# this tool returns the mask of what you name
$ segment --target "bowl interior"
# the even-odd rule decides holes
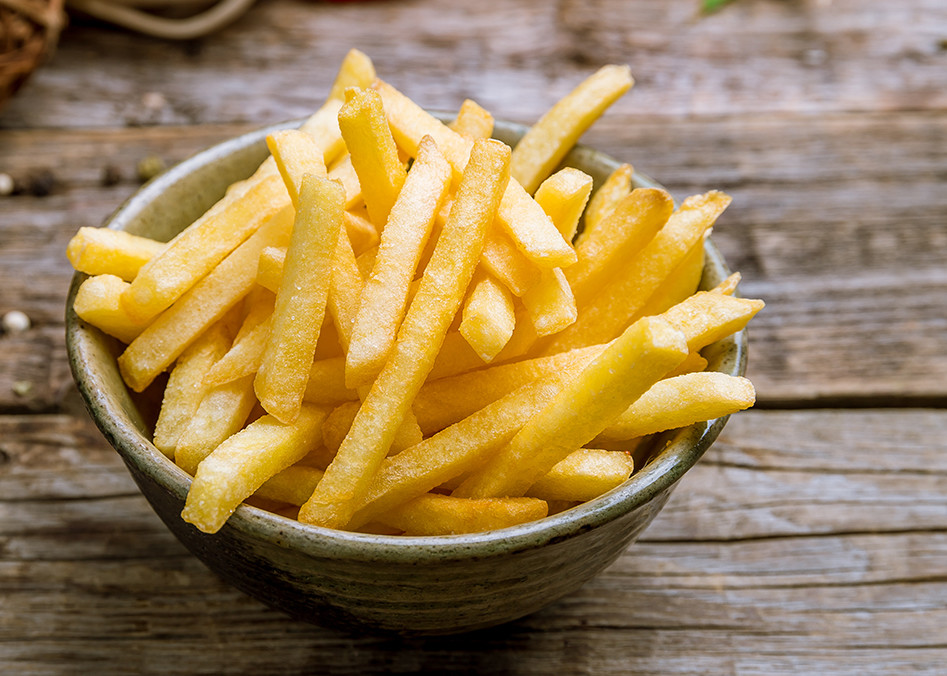
[[[369,535],[318,528],[248,506],[240,506],[225,527],[239,529],[249,536],[322,556],[385,561],[446,560],[516,551],[570,538],[638,508],[669,488],[695,463],[714,440],[727,420],[723,418],[662,434],[653,441],[647,462],[625,484],[594,500],[541,520],[502,530],[455,536],[419,537]],[[191,478],[150,443],[151,426],[160,397],[160,383],[140,395],[132,395],[122,382],[115,360],[121,349],[118,342],[82,322],[71,310],[75,295],[84,275],[75,275],[67,304],[67,347],[73,374],[93,419],[139,480],[154,483],[183,503]],[[149,182],[114,214],[107,226],[166,241],[220,198],[231,183],[249,176],[266,156],[265,135],[274,129],[298,126],[298,120],[246,134],[204,151]],[[746,335],[741,332],[704,349],[711,370],[742,376],[746,362]],[[598,186],[620,162],[592,149],[577,146],[563,163],[590,173]],[[701,288],[710,288],[730,274],[717,248],[708,238]],[[512,145],[525,130],[523,126],[497,121],[494,136]],[[661,187],[648,177],[635,174],[635,187]]]

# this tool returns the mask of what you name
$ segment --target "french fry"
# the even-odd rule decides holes
[[[301,459],[318,441],[320,427],[325,417],[325,409],[305,405],[293,424],[286,424],[269,415],[264,416],[228,439],[215,449],[200,465],[190,488],[181,517],[205,533],[217,532],[240,503],[251,495],[268,479]]]
[[[279,288],[286,252],[284,248],[276,247],[266,247],[261,251],[258,263],[256,281],[259,285],[275,294]]]
[[[142,266],[165,249],[166,244],[151,239],[130,234],[124,231],[102,228],[81,227],[69,242],[66,252],[68,258],[74,269],[92,276],[103,274],[115,275],[128,282],[133,280]]]
[[[428,492],[454,478],[477,468],[516,434],[519,429],[560,391],[569,377],[574,376],[576,369],[565,369],[528,383],[414,446],[384,460],[378,472],[372,480],[366,496],[361,500],[347,528],[357,528],[373,520],[379,515],[413,498]]]
[[[493,132],[494,124],[494,118],[492,114],[471,99],[466,99],[462,104],[454,121],[447,125],[450,129],[471,139],[482,138],[490,138]]]
[[[429,493],[416,498],[379,516],[378,520],[383,524],[395,528],[410,536],[430,536],[480,532],[505,528],[545,517],[548,511],[546,501],[533,498],[507,498],[467,499]]]
[[[565,167],[542,182],[533,197],[550,218],[565,240],[570,242],[574,239],[578,224],[589,197],[593,184],[592,178],[587,174],[575,168]]]
[[[356,49],[350,49],[344,58],[330,91],[328,98],[344,102],[345,96],[345,91],[352,87],[359,88],[366,88],[370,86],[377,76],[373,62],[367,55]]]
[[[515,320],[513,300],[509,290],[489,275],[478,272],[473,281],[464,304],[459,331],[484,362],[490,362],[503,348],[512,336],[515,326]]]
[[[451,170],[431,138],[425,138],[421,142],[416,160],[394,205],[382,234],[378,252],[371,274],[364,285],[346,357],[346,381],[349,387],[369,384],[380,371],[393,345],[407,305],[408,290],[416,271],[423,247],[430,233],[433,222],[450,186]]]
[[[286,423],[291,423],[299,414],[325,312],[336,245],[341,230],[344,195],[340,184],[307,173],[302,179],[299,191],[299,206],[287,251],[280,288],[277,294],[271,325],[261,363],[253,384],[257,397],[267,412]]]
[[[227,439],[242,429],[250,416],[257,402],[253,389],[253,376],[251,375],[208,389],[184,430],[180,433],[174,453],[174,462],[185,471],[193,475],[202,461],[216,448]]]
[[[266,144],[277,165],[278,170],[294,207],[299,209],[301,185],[304,176],[308,174],[315,176],[326,176],[326,167],[319,147],[313,137],[299,130],[287,129],[268,134]]]
[[[586,130],[613,103],[634,84],[628,66],[606,65],[587,78],[551,108],[527,131],[514,148],[511,161],[511,175],[530,193],[534,192],[543,180],[548,177]]]
[[[301,125],[300,130],[312,136],[322,150],[324,163],[328,166],[335,162],[345,151],[345,143],[338,124],[338,114],[343,104],[342,100],[329,97],[320,108]]]
[[[268,500],[300,506],[310,497],[319,481],[325,472],[314,467],[295,464],[279,472],[268,479],[255,491],[254,496]]]
[[[622,484],[634,471],[634,460],[630,454],[622,452],[583,448],[573,452],[558,463],[527,490],[527,496],[541,499],[545,501],[568,501],[585,502],[593,499]]]
[[[361,405],[361,401],[350,401],[338,405],[329,413],[322,429],[323,442],[326,448],[333,454],[337,453],[350,430]]]
[[[546,357],[527,359],[428,382],[422,387],[414,401],[412,408],[425,435],[431,435],[457,422],[521,387],[534,381],[560,372],[567,368],[580,369],[604,350],[605,345],[582,348]]]
[[[743,329],[748,323],[764,306],[763,301],[755,299],[746,299],[709,291],[694,294],[665,312],[661,316],[685,333],[689,350],[696,351]]]
[[[258,369],[270,327],[272,313],[276,297],[269,290],[260,289],[250,293],[244,303],[245,307],[244,319],[231,345],[225,354],[221,355],[205,375],[204,382],[205,386],[217,386],[244,376],[255,374]]]
[[[664,379],[656,383],[635,402],[626,409],[617,420],[598,435],[593,443],[605,443],[631,439],[725,416],[750,407],[755,401],[755,392],[750,380],[717,372],[699,372]]]
[[[652,294],[685,257],[730,202],[730,197],[715,190],[705,194],[688,198],[677,212],[672,215],[664,226],[625,268],[616,275],[583,307],[575,323],[554,337],[543,350],[548,354],[585,345],[609,341],[621,332],[638,313]]]
[[[367,250],[379,245],[379,236],[378,231],[368,218],[367,213],[363,207],[357,210],[347,209],[344,213],[344,227],[356,256]]]
[[[664,312],[696,292],[703,272],[705,252],[705,237],[694,244],[681,262],[669,276],[660,285],[639,311],[638,316],[658,315]]]
[[[643,318],[630,327],[563,388],[554,399],[524,425],[514,438],[482,467],[465,480],[452,494],[459,497],[522,496],[530,486],[572,452],[588,443],[615,420],[634,401],[653,384],[684,360],[688,352],[684,335],[661,318]]]
[[[286,246],[292,229],[292,207],[288,206],[278,213],[228,256],[209,274],[188,291],[170,308],[157,317],[143,332],[130,343],[118,360],[120,370],[127,385],[135,391],[141,391],[172,363],[195,338],[246,296],[255,283],[258,260],[262,249],[268,246]]]
[[[486,228],[496,214],[500,196],[508,175],[509,149],[500,142],[479,139],[475,144],[448,221],[441,233],[438,244],[425,272],[418,293],[410,306],[389,359],[362,404],[349,433],[312,497],[301,509],[299,518],[307,522],[330,527],[339,527],[348,521],[358,500],[365,495],[372,477],[390,448],[395,434],[405,418],[411,402],[430,370],[447,329],[460,304],[479,257]]]
[[[741,280],[741,274],[738,272],[734,272],[723,281],[711,290],[710,291],[714,293],[721,293],[727,295],[734,295],[738,285]]]
[[[148,321],[139,321],[129,315],[121,302],[122,295],[130,284],[117,276],[109,274],[101,274],[84,279],[77,292],[73,307],[77,315],[84,321],[127,344],[134,340],[148,325]]]
[[[211,211],[172,239],[162,253],[148,261],[140,270],[121,298],[129,315],[141,321],[152,319],[161,313],[209,273],[251,235],[291,203],[282,181],[276,176],[271,176],[254,185],[241,199],[229,202],[223,209]]]
[[[206,394],[210,387],[205,378],[211,368],[227,351],[231,342],[231,333],[224,320],[214,325],[198,338],[178,359],[170,374],[164,393],[154,431],[153,440],[154,445],[167,456],[173,459],[178,439]]]
[[[522,297],[522,301],[528,313],[537,336],[544,336],[560,332],[575,322],[578,315],[575,297],[564,272],[559,267],[543,272],[538,283],[526,291]]]
[[[446,337],[429,376],[430,381],[457,375],[486,366],[487,365],[459,332],[449,332]],[[498,364],[523,357],[537,340],[536,332],[525,311],[517,310],[514,331],[509,341],[491,363]]]
[[[312,366],[304,396],[304,401],[314,404],[333,405],[358,399],[357,393],[352,389],[347,388],[345,384],[345,356],[315,361]]]
[[[574,263],[576,259],[575,253],[539,206],[515,180],[508,180],[498,212],[498,221],[525,255],[542,267],[563,267]],[[376,80],[374,87],[381,95],[396,142],[412,156],[416,155],[418,144],[425,135],[430,135],[453,168],[456,181],[462,175],[470,153],[471,140],[451,130],[393,87],[381,80]]]
[[[629,263],[655,236],[667,222],[673,211],[673,200],[664,190],[642,188],[633,191],[620,201],[594,232],[585,237],[577,250],[578,262],[566,270],[566,276],[579,304],[584,304],[594,296],[605,280],[614,276],[622,267],[629,267]]]
[[[484,244],[481,261],[482,267],[494,277],[505,285],[515,296],[522,297],[528,289],[536,285],[541,277],[542,269],[537,266],[518,249],[508,235],[500,228],[495,225],[488,231]]]
[[[380,227],[387,222],[389,213],[406,179],[405,168],[398,156],[397,149],[387,122],[380,95],[372,89],[353,89],[346,90],[346,100],[338,115],[339,126],[360,184],[363,198],[371,221]]]
[[[359,208],[364,208],[361,187],[357,174],[351,160],[351,156],[347,152],[335,162],[328,171],[328,177],[333,180],[340,182],[345,190],[346,197],[345,206],[345,210],[353,210]]]
[[[590,198],[582,218],[583,227],[576,240],[577,247],[581,245],[582,241],[594,232],[597,227],[622,199],[632,191],[632,179],[634,172],[632,165],[624,163],[611,172],[599,188],[594,191]]]

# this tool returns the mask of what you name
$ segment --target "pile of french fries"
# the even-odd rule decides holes
[[[592,178],[575,168],[556,169],[583,132],[633,84],[628,67],[604,66],[548,111],[513,148],[491,138],[494,118],[476,103],[466,100],[452,123],[444,124],[376,75],[371,59],[354,49],[344,60],[326,103],[299,128],[268,135],[269,157],[250,178],[232,185],[222,199],[167,244],[108,229],[80,228],[67,249],[74,268],[88,275],[74,299],[77,316],[128,345],[117,361],[128,388],[140,393],[168,371],[153,445],[194,477],[181,517],[207,533],[217,532],[242,502],[317,526],[386,534],[437,535],[505,528],[572,507],[619,486],[635,469],[630,450],[649,435],[736,412],[753,405],[755,393],[747,379],[706,371],[700,349],[743,328],[764,303],[735,296],[737,274],[710,291],[697,291],[704,263],[704,239],[730,199],[716,190],[686,199],[678,209],[664,190],[631,188],[632,167],[621,166],[593,193]]]

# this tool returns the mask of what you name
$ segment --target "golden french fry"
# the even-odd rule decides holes
[[[311,499],[301,508],[299,518],[307,522],[330,527],[341,527],[348,521],[358,500],[365,495],[372,477],[389,450],[394,436],[409,410],[410,404],[429,372],[446,331],[462,300],[479,258],[486,229],[496,214],[498,202],[508,174],[509,148],[500,142],[479,139],[475,144],[448,221],[442,230],[436,249],[426,269],[418,292],[410,306],[389,359],[362,404],[351,429]]]
[[[279,288],[286,252],[284,248],[278,247],[266,247],[261,252],[258,264],[256,280],[257,284],[275,294]]]
[[[308,382],[304,396],[304,401],[315,404],[334,405],[349,401],[355,401],[358,397],[355,390],[347,388],[345,384],[345,356],[315,361],[311,368]]]
[[[462,104],[454,121],[448,124],[449,128],[454,131],[470,138],[490,138],[493,132],[494,124],[494,119],[491,113],[472,100],[467,98]]]
[[[338,113],[339,126],[360,184],[362,195],[371,221],[380,228],[387,222],[389,213],[406,179],[406,170],[400,159],[387,122],[380,95],[372,89],[353,89],[346,90],[346,101]]]
[[[255,492],[254,496],[268,500],[301,506],[310,496],[325,472],[317,468],[299,464],[295,464],[279,472],[265,481]]]
[[[82,320],[127,344],[133,341],[147,326],[149,322],[137,320],[129,315],[121,302],[122,295],[130,284],[117,276],[109,274],[102,274],[87,278],[82,282],[76,294],[73,309]]]
[[[346,90],[352,87],[359,88],[368,88],[376,78],[376,71],[372,61],[367,55],[356,49],[350,49],[344,58],[330,91],[328,98],[344,102]]]
[[[671,307],[681,302],[697,291],[703,273],[706,236],[694,244],[681,262],[669,276],[660,285],[639,311],[638,316],[644,316],[661,314]]]
[[[244,426],[251,414],[257,401],[253,391],[253,376],[251,375],[208,389],[189,422],[179,436],[174,452],[174,462],[185,471],[193,475],[202,461],[218,446]]]
[[[379,236],[378,231],[368,218],[365,208],[361,207],[356,210],[345,210],[344,215],[345,230],[348,236],[356,256],[370,249],[379,245]]]
[[[716,293],[721,293],[727,295],[734,295],[738,285],[741,280],[741,274],[738,272],[734,272],[722,282],[709,291]]]
[[[558,393],[569,378],[575,375],[576,369],[566,367],[560,371],[526,384],[420,443],[384,460],[365,497],[360,501],[348,527],[357,528],[373,520],[379,515],[413,498],[428,492],[454,478],[477,468],[515,435],[520,428]]]
[[[591,196],[582,218],[583,226],[582,231],[578,236],[576,243],[579,247],[585,237],[589,236],[624,197],[631,193],[634,170],[630,164],[625,163],[615,169]]]
[[[514,304],[510,292],[490,275],[478,272],[473,281],[464,304],[459,331],[484,362],[490,362],[503,348],[512,336],[515,326]]]
[[[656,383],[624,412],[615,422],[600,433],[593,443],[618,441],[635,438],[725,416],[750,407],[755,401],[755,390],[748,379],[717,372],[698,372],[664,379]]]
[[[345,151],[345,143],[338,124],[338,114],[343,104],[342,99],[328,98],[322,106],[301,125],[300,130],[312,136],[322,150],[324,163],[329,166],[339,158]]]
[[[542,182],[533,197],[551,219],[566,241],[571,242],[575,235],[579,221],[588,200],[593,184],[592,178],[587,174],[575,168],[565,167]]]
[[[691,351],[686,359],[675,369],[670,372],[667,377],[668,378],[686,374],[704,371],[708,366],[708,360],[702,356],[699,352]]]
[[[294,207],[299,209],[301,184],[305,175],[326,176],[326,169],[321,150],[312,136],[300,130],[288,129],[270,133],[266,139],[267,146],[271,153]]]
[[[266,415],[230,437],[201,462],[187,496],[182,518],[204,532],[211,533],[218,531],[240,503],[254,493],[265,481],[304,457],[318,441],[320,427],[325,417],[325,410],[307,405],[301,409],[295,422],[291,424],[282,423],[272,416]]]
[[[351,157],[346,150],[344,155],[337,160],[335,164],[332,165],[327,174],[330,179],[338,181],[342,184],[346,194],[345,206],[346,210],[352,210],[364,207],[361,188],[356,171],[352,163]]]
[[[575,323],[557,335],[544,348],[544,353],[548,354],[585,345],[606,342],[618,335],[638,314],[648,299],[684,258],[730,202],[730,197],[716,190],[705,194],[688,198],[677,212],[672,215],[664,226],[626,267],[618,272],[581,310]]]
[[[628,66],[606,65],[587,78],[551,108],[527,131],[514,148],[511,161],[511,175],[530,193],[534,192],[543,180],[548,177],[586,130],[613,103],[634,84]]]
[[[330,180],[307,174],[301,180],[299,204],[272,317],[272,321],[261,363],[254,382],[257,397],[267,412],[284,422],[291,423],[299,413],[325,312],[336,245],[341,231],[344,194],[341,186]]]
[[[504,498],[468,499],[428,493],[378,516],[379,523],[402,530],[405,535],[430,536],[480,532],[505,528],[545,517],[548,511],[546,501],[533,498]]]
[[[529,289],[537,284],[541,278],[542,270],[524,255],[515,245],[508,235],[500,228],[493,226],[488,232],[483,248],[481,262],[482,267],[498,280],[502,282],[515,296],[522,297]]]
[[[271,317],[275,300],[274,294],[261,288],[259,293],[250,292],[245,302],[245,317],[230,347],[207,372],[204,379],[204,386],[217,386],[244,376],[255,374],[258,369],[271,324]]]
[[[157,317],[128,347],[117,361],[126,384],[139,393],[173,362],[193,340],[241,300],[254,287],[260,251],[268,246],[286,246],[292,229],[292,208],[288,205],[229,255],[209,274],[188,291],[170,308]]]
[[[141,268],[122,298],[129,315],[142,321],[154,318],[167,308],[209,273],[250,236],[290,204],[290,199],[279,176],[270,176],[256,184],[239,199],[231,201],[222,209],[210,211],[171,240],[161,254],[151,259]]]
[[[665,312],[661,316],[685,333],[689,350],[696,351],[721,339],[743,329],[747,324],[765,305],[761,300],[735,297],[720,293],[707,291],[694,294]]]
[[[620,485],[629,478],[634,469],[634,461],[631,455],[625,452],[582,448],[570,454],[556,465],[528,489],[526,496],[549,501],[570,501],[585,502],[593,499]]]
[[[498,212],[498,221],[525,255],[542,267],[564,267],[576,261],[575,253],[542,210],[518,182],[510,179],[504,189],[504,193]],[[392,86],[377,79],[373,86],[381,95],[392,132],[398,145],[406,150],[412,157],[416,155],[418,144],[425,135],[430,135],[453,168],[456,181],[462,175],[470,154],[472,140],[455,132],[428,113]]]
[[[349,388],[369,384],[380,371],[393,345],[406,308],[409,287],[415,275],[422,250],[431,231],[432,224],[450,186],[451,170],[431,138],[424,138],[420,144],[417,158],[391,211],[383,232],[371,275],[365,282],[347,353],[346,380]]]
[[[544,378],[567,369],[579,370],[604,350],[606,345],[598,345],[565,352],[550,356],[517,361],[425,383],[415,399],[412,408],[425,435],[430,435],[461,420],[515,390],[538,379]]]
[[[673,202],[669,194],[660,189],[642,188],[633,191],[621,201],[615,207],[594,232],[583,238],[581,245],[577,248],[578,262],[565,271],[579,305],[584,304],[597,293],[605,281],[624,268],[630,267],[630,263],[666,224],[673,211]]]
[[[81,227],[68,243],[66,254],[71,264],[78,271],[90,275],[111,274],[129,282],[134,279],[141,267],[151,259],[162,252],[167,245],[148,238],[133,235],[124,231],[101,228]]]
[[[445,339],[428,379],[432,381],[461,374],[487,365],[459,332],[449,332]],[[536,331],[524,310],[517,310],[515,314],[516,318],[513,334],[508,342],[491,363],[498,364],[517,359],[525,356],[537,339]]]
[[[542,273],[539,283],[527,290],[522,299],[537,336],[544,336],[560,332],[575,322],[578,314],[574,295],[564,272],[559,267]]]
[[[684,360],[688,352],[684,335],[661,318],[643,318],[630,327],[614,341],[577,376],[567,383],[560,393],[535,416],[531,418],[510,442],[459,486],[452,494],[461,497],[519,496],[556,464],[575,450],[585,445],[615,420],[634,401],[653,384]]]
[[[173,459],[179,437],[190,421],[210,387],[205,378],[213,365],[227,352],[231,342],[231,334],[225,322],[221,321],[211,327],[195,341],[178,359],[170,374],[164,393],[154,431],[153,440],[154,445],[167,456]]]

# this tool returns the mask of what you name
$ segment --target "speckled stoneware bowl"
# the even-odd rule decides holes
[[[191,478],[151,445],[149,423],[154,416],[154,401],[131,395],[122,382],[116,364],[119,344],[78,319],[70,308],[83,275],[75,275],[67,307],[67,344],[72,372],[93,419],[124,460],[132,476],[158,515],[182,543],[223,579],[257,599],[300,618],[329,626],[429,634],[453,633],[499,624],[529,614],[572,592],[613,562],[640,534],[665,504],[676,481],[696,462],[718,435],[726,419],[692,426],[657,439],[650,460],[622,486],[590,502],[542,520],[511,528],[478,534],[432,537],[400,537],[357,534],[312,527],[248,506],[241,506],[217,534],[205,535],[179,518]],[[199,154],[148,183],[110,219],[108,226],[166,241],[218,199],[230,183],[248,176],[266,156],[265,129],[223,143]],[[742,333],[705,349],[712,369],[736,375],[745,371],[746,339]],[[566,162],[591,174],[598,184],[619,163],[601,153],[579,147]],[[703,287],[713,286],[729,273],[717,249],[708,241]],[[524,128],[497,122],[496,137],[514,143]],[[636,177],[638,186],[656,185],[645,177]]]

